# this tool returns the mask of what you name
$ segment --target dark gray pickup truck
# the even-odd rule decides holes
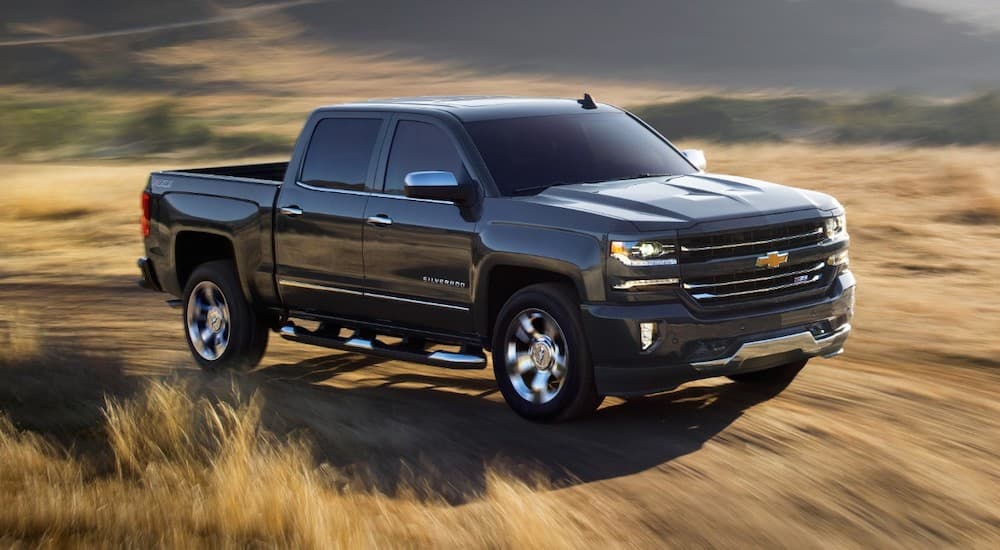
[[[144,286],[180,297],[185,337],[196,361],[206,369],[251,368],[261,360],[271,329],[293,341],[454,368],[486,368],[489,350],[497,383],[508,404],[522,416],[540,420],[565,419],[593,412],[605,395],[634,396],[666,391],[694,379],[723,376],[745,383],[785,386],[812,357],[840,354],[851,329],[855,280],[848,268],[848,240],[843,207],[828,195],[744,178],[706,173],[701,151],[678,151],[664,137],[629,112],[585,98],[578,100],[466,97],[401,99],[322,107],[310,115],[288,163],[155,172],[142,196],[146,256],[139,260]]]

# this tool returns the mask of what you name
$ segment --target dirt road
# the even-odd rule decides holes
[[[318,460],[347,473],[344,480],[392,494],[399,485],[442,496],[459,507],[477,506],[491,468],[552,483],[541,496],[595,520],[625,516],[625,542],[655,547],[653,536],[676,545],[855,547],[1000,546],[1000,372],[997,368],[1000,282],[987,271],[1000,260],[1000,234],[991,222],[1000,212],[994,190],[996,173],[964,168],[987,158],[980,150],[959,150],[931,158],[918,152],[732,147],[720,153],[736,171],[779,181],[806,182],[837,195],[848,206],[853,268],[860,279],[857,329],[843,358],[814,361],[783,393],[768,396],[723,380],[690,384],[670,393],[626,403],[612,398],[590,419],[562,425],[538,425],[521,420],[504,406],[489,371],[453,371],[289,344],[274,336],[261,368],[244,375],[207,377],[194,367],[180,333],[180,313],[163,305],[164,296],[137,289],[131,267],[137,253],[137,197],[145,166],[64,167],[6,166],[11,185],[0,191],[0,236],[0,346],[22,346],[51,358],[62,370],[39,369],[15,380],[0,372],[0,392],[15,395],[6,412],[20,425],[77,443],[67,432],[83,417],[98,415],[104,392],[126,396],[148,379],[176,379],[211,392],[237,391],[262,397],[264,424],[278,434],[303,433],[315,442]],[[78,181],[102,181],[101,202]],[[101,365],[120,370],[127,380],[100,375]],[[796,164],[811,167],[795,177],[780,174]],[[955,183],[942,191],[939,174],[951,174]],[[840,166],[851,166],[853,180],[837,174]]]
[[[691,384],[671,393],[627,403],[612,399],[591,419],[565,425],[537,425],[520,420],[503,405],[488,371],[453,371],[287,344],[274,337],[263,365],[257,371],[233,379],[205,376],[193,367],[180,335],[179,313],[166,307],[161,296],[137,289],[130,277],[109,277],[78,284],[55,282],[1,285],[0,304],[16,304],[21,331],[36,322],[42,349],[68,350],[125,365],[125,371],[136,376],[177,378],[216,389],[235,383],[245,395],[256,391],[264,397],[266,425],[279,434],[305,429],[319,446],[319,459],[352,473],[360,482],[391,493],[400,482],[446,496],[454,504],[473,503],[484,488],[487,466],[551,480],[568,506],[587,506],[588,500],[623,502],[634,508],[634,517],[673,541],[697,544],[789,544],[798,540],[822,547],[849,543],[910,546],[914,544],[989,545],[1000,541],[998,472],[1000,409],[995,397],[1000,375],[991,369],[914,367],[899,359],[871,366],[844,359],[815,362],[781,395],[765,395],[725,381]]]

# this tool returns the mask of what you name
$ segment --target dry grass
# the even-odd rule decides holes
[[[9,164],[1,166],[7,181],[0,191],[0,203],[4,213],[0,221],[0,273],[8,276],[12,270],[39,275],[57,273],[67,274],[66,266],[73,265],[69,273],[91,277],[128,273],[132,271],[127,258],[138,253],[142,245],[137,246],[140,194],[149,174],[146,166],[136,168],[110,165],[85,167],[66,165]]]
[[[352,357],[333,356],[310,368],[319,351],[276,343],[257,382],[209,391],[169,377],[139,392],[135,372],[151,378],[190,370],[172,311],[158,309],[160,297],[131,290],[138,254],[138,196],[149,170],[173,167],[169,159],[133,166],[0,164],[7,180],[0,196],[0,320],[0,408],[12,421],[0,426],[0,546],[313,546],[576,547],[587,545],[776,546],[949,546],[994,547],[1000,532],[996,469],[999,413],[994,394],[1000,339],[989,327],[1000,315],[1000,281],[991,272],[1000,262],[1000,230],[995,223],[1000,155],[991,148],[927,149],[704,144],[713,169],[831,192],[847,206],[852,242],[852,267],[860,282],[856,328],[844,359],[811,365],[787,392],[764,404],[719,381],[700,383],[672,395],[625,406],[612,400],[593,422],[556,428],[524,426],[491,397],[474,397],[490,387],[489,373],[433,374],[413,365],[385,362],[343,372],[323,364],[350,365]],[[482,472],[482,485],[454,488],[465,495],[460,506],[420,484],[427,471],[410,462],[414,475],[385,492],[347,466],[373,464],[375,473],[400,470],[391,460],[428,455],[447,477],[469,479],[454,466]],[[538,480],[534,469],[501,467],[490,459],[512,455],[517,464],[547,459],[586,479],[553,485]],[[266,420],[278,416],[298,430],[277,430]]]
[[[0,542],[43,546],[220,547],[273,546],[308,548],[416,547],[579,548],[589,543],[612,542],[626,524],[614,523],[616,513],[606,508],[606,519],[596,524],[580,511],[560,506],[536,484],[493,472],[488,475],[486,492],[476,504],[454,508],[441,501],[420,500],[403,492],[393,497],[349,488],[333,468],[315,464],[309,445],[300,439],[281,441],[260,426],[260,405],[252,398],[247,405],[195,398],[177,386],[157,381],[136,401],[109,401],[106,408],[106,432],[117,468],[109,474],[99,474],[85,459],[71,456],[35,433],[19,431],[0,415],[0,464],[0,490],[5,504],[0,510]]]
[[[458,508],[420,487],[399,486],[392,496],[361,487],[350,475],[317,459],[307,435],[297,432],[280,438],[262,426],[262,396],[243,395],[236,381],[220,394],[178,379],[154,380],[133,397],[126,397],[137,382],[114,364],[67,348],[42,350],[43,329],[27,322],[23,314],[0,319],[0,489],[0,546],[61,547],[104,547],[241,548],[249,546],[309,548],[439,547],[446,548],[578,548],[593,541],[613,542],[627,526],[635,529],[629,535],[651,537],[619,512],[618,499],[602,500],[597,506],[608,523],[593,523],[595,508],[567,509],[545,481],[528,470],[513,474],[489,469],[483,494],[469,495],[475,502]]]

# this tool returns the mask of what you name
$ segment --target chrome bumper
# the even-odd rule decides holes
[[[807,331],[769,339],[747,342],[743,344],[733,355],[714,360],[692,363],[693,367],[700,371],[728,368],[737,368],[748,360],[790,352],[798,351],[808,356],[818,356],[831,357],[841,353],[845,342],[851,330],[851,324],[845,324],[828,335],[817,339],[811,332]]]

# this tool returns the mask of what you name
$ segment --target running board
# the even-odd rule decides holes
[[[487,364],[485,355],[464,349],[462,353],[439,351],[431,352],[401,345],[391,345],[380,342],[377,338],[363,338],[359,330],[349,337],[332,336],[309,331],[290,323],[281,327],[279,334],[284,339],[311,345],[356,352],[398,360],[426,364],[455,369],[484,369]]]

